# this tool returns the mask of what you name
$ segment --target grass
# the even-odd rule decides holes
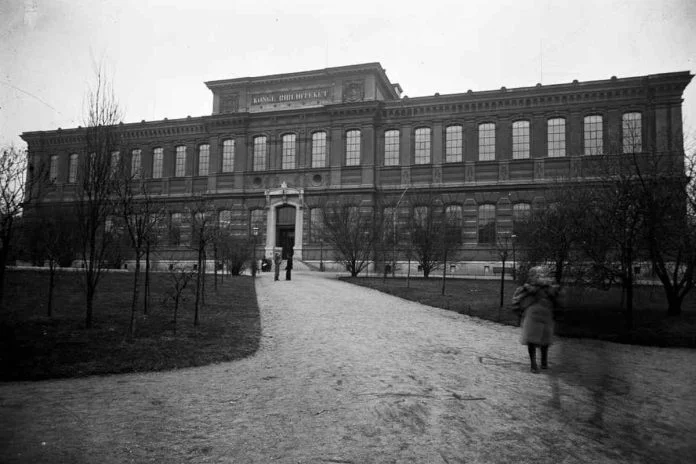
[[[564,336],[600,339],[623,343],[655,346],[696,348],[696,291],[687,295],[682,307],[682,315],[670,318],[666,313],[667,304],[661,286],[639,286],[635,288],[634,303],[634,323],[631,329],[626,328],[624,313],[621,308],[621,290],[615,287],[607,291],[589,288],[569,287],[564,290],[562,308],[557,317],[556,334]],[[500,308],[500,280],[490,280],[448,279],[445,295],[441,294],[442,279],[411,278],[408,286],[406,278],[357,278],[343,278],[348,282],[371,288],[409,300],[508,325],[518,325],[518,316],[511,311],[509,303],[516,286],[511,280],[505,283],[504,307]]]
[[[175,334],[173,319],[173,303],[163,301],[170,286],[167,273],[152,273],[151,305],[147,315],[143,314],[142,307],[138,311],[134,338],[129,342],[126,337],[130,314],[133,273],[108,272],[99,285],[94,305],[93,328],[85,329],[85,304],[79,274],[75,272],[58,272],[54,298],[53,318],[46,315],[48,284],[48,272],[19,270],[6,273],[4,305],[0,308],[0,381],[28,380],[132,372],[155,371],[203,365],[243,358],[255,352],[261,339],[260,318],[253,281],[249,276],[226,277],[223,283],[218,282],[218,292],[213,291],[212,275],[207,278],[206,303],[199,311],[200,325],[193,327],[193,294],[186,289],[187,302],[180,303]]]

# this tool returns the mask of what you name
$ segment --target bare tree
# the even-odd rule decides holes
[[[27,219],[24,232],[32,258],[35,263],[47,263],[49,271],[49,278],[47,302],[47,317],[53,317],[53,295],[55,284],[56,270],[58,266],[69,266],[73,258],[76,246],[75,237],[75,225],[68,211],[61,209],[48,209],[37,213]]]
[[[77,173],[75,193],[75,204],[81,248],[82,272],[86,301],[85,327],[91,328],[93,318],[93,302],[97,287],[102,276],[107,252],[111,239],[105,229],[105,223],[108,216],[113,214],[115,203],[114,196],[116,192],[114,174],[112,166],[112,154],[117,151],[120,144],[120,131],[117,125],[121,120],[122,114],[111,85],[105,77],[103,69],[97,68],[94,85],[87,91],[86,106],[85,152]]]
[[[27,172],[27,153],[12,146],[2,148],[0,155],[0,301],[2,303],[5,272],[10,251],[15,242],[16,225],[24,209],[25,204],[38,196],[39,191],[46,179],[45,171],[41,166],[29,165],[31,171]]]
[[[235,236],[228,228],[220,228],[217,237],[217,246],[219,255],[228,273],[234,276],[240,276],[245,268],[247,262],[251,261],[251,245],[248,239]]]
[[[409,197],[409,202],[413,207],[408,226],[410,242],[410,247],[423,272],[424,277],[428,278],[432,271],[443,268],[443,280],[442,291],[444,295],[446,276],[446,263],[450,253],[461,243],[461,210],[457,216],[448,209],[448,203],[455,203],[453,198],[445,198],[431,193]]]
[[[199,326],[199,308],[202,300],[204,302],[206,257],[207,250],[210,245],[216,236],[216,220],[213,206],[201,196],[193,200],[188,207],[189,217],[191,224],[191,247],[197,252],[197,271],[194,310],[194,326]]]
[[[118,203],[117,208],[124,226],[130,248],[133,252],[135,260],[135,265],[133,281],[133,290],[130,319],[128,333],[129,338],[133,338],[135,327],[135,316],[139,294],[139,284],[141,261],[148,249],[148,244],[155,240],[162,214],[163,208],[161,204],[155,200],[147,189],[147,184],[139,181],[139,173],[128,173],[121,164],[116,189]],[[147,313],[147,305],[144,312]]]
[[[345,265],[352,277],[356,277],[361,272],[367,268],[373,255],[375,244],[379,239],[374,222],[374,213],[372,208],[361,208],[359,201],[351,199],[341,199],[333,198],[324,202],[321,208],[323,223],[323,238],[328,244],[332,245],[336,253],[336,261]]]
[[[186,300],[184,293],[189,284],[194,277],[196,273],[191,266],[187,266],[180,263],[170,265],[168,272],[171,285],[170,289],[167,291],[165,301],[170,300],[174,303],[173,319],[174,329],[173,329],[175,336],[177,331],[177,323],[179,304]]]

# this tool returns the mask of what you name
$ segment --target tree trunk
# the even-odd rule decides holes
[[[179,302],[180,292],[177,288],[177,292],[175,297],[174,318],[174,326],[173,330],[175,336],[177,332],[177,315]]]
[[[504,295],[505,273],[505,268],[506,260],[504,259],[503,258],[502,263],[501,279],[500,292],[500,307],[501,309],[504,305]],[[500,318],[500,310],[499,312],[499,320]]]
[[[134,336],[135,322],[135,316],[138,297],[138,285],[140,270],[140,253],[136,250],[136,259],[134,275],[133,284],[133,294],[132,299],[130,321],[129,325],[128,334],[130,340]]]
[[[146,260],[145,271],[144,294],[144,314],[148,314],[148,309],[150,289],[150,246],[148,242],[146,245],[146,250],[145,254]]]
[[[86,300],[86,307],[85,328],[89,330],[92,326],[93,312],[93,307],[94,289],[90,282],[87,283]]]
[[[52,307],[53,293],[55,282],[55,263],[51,260],[49,260],[49,285],[48,294],[47,311],[47,315],[50,319],[52,316]]]
[[[633,327],[633,281],[632,276],[629,276],[626,280],[626,325],[629,330]]]
[[[202,253],[199,248],[198,259],[198,269],[196,281],[196,287],[194,309],[194,325],[196,328],[199,324],[199,307],[201,284],[201,273]]]
[[[2,248],[0,250],[0,304],[2,304],[4,292],[4,281],[8,255],[9,251],[9,245],[7,240],[3,240]]]
[[[217,267],[218,259],[217,246],[213,245],[214,269],[214,291],[217,292],[217,282],[218,276]]]
[[[677,291],[671,288],[669,292],[665,288],[668,302],[668,308],[667,312],[668,316],[677,316],[681,315],[682,311],[681,307],[683,298],[679,296]]]
[[[447,260],[447,255],[446,251],[445,251],[443,259],[443,267],[442,282],[441,295],[445,295],[446,284],[446,280]]]
[[[53,297],[55,285],[55,269],[56,263],[49,263],[49,287],[48,291],[47,314],[48,317],[52,317],[52,309]]]

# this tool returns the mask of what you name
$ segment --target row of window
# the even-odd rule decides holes
[[[632,112],[622,114],[622,153],[642,152],[642,113]],[[603,117],[599,115],[584,116],[584,155],[595,155],[604,153],[604,138]],[[552,118],[547,121],[547,157],[562,157],[566,155],[566,118]],[[527,119],[512,122],[512,159],[530,159],[530,123]],[[445,163],[462,162],[464,151],[463,126],[451,125],[445,128]],[[483,123],[478,125],[478,161],[496,160],[496,123]],[[419,127],[414,130],[414,164],[431,164],[431,128]],[[396,166],[400,165],[400,129],[390,129],[384,133],[384,166]],[[354,129],[345,132],[345,166],[359,166],[361,158],[361,130]],[[311,167],[316,168],[326,167],[327,153],[327,133],[322,131],[312,133],[311,158]],[[296,134],[284,134],[281,139],[281,169],[296,169],[297,143]],[[252,171],[263,171],[267,169],[268,140],[266,135],[253,137],[253,152]],[[235,140],[223,140],[221,168],[222,172],[234,172]],[[210,144],[198,145],[198,176],[208,176],[210,165]],[[186,175],[187,146],[175,146],[174,177],[182,177]],[[163,147],[153,149],[152,178],[163,178]],[[142,171],[142,153],[140,149],[134,149],[131,158],[131,172],[138,176]],[[71,154],[69,161],[68,183],[76,182],[78,154]],[[50,178],[56,180],[58,173],[58,158],[55,154],[50,160]],[[119,153],[112,153],[112,164],[120,160]]]

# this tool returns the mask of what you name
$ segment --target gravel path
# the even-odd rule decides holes
[[[550,349],[550,371],[537,375],[529,373],[525,348],[518,343],[518,330],[421,305],[341,282],[319,273],[295,272],[292,280],[275,282],[269,273],[257,278],[257,287],[264,336],[257,355],[241,361],[170,372],[0,385],[0,450],[3,462],[58,462],[351,463],[469,463],[693,462],[696,455],[696,350],[646,348],[591,341],[562,339]]]

